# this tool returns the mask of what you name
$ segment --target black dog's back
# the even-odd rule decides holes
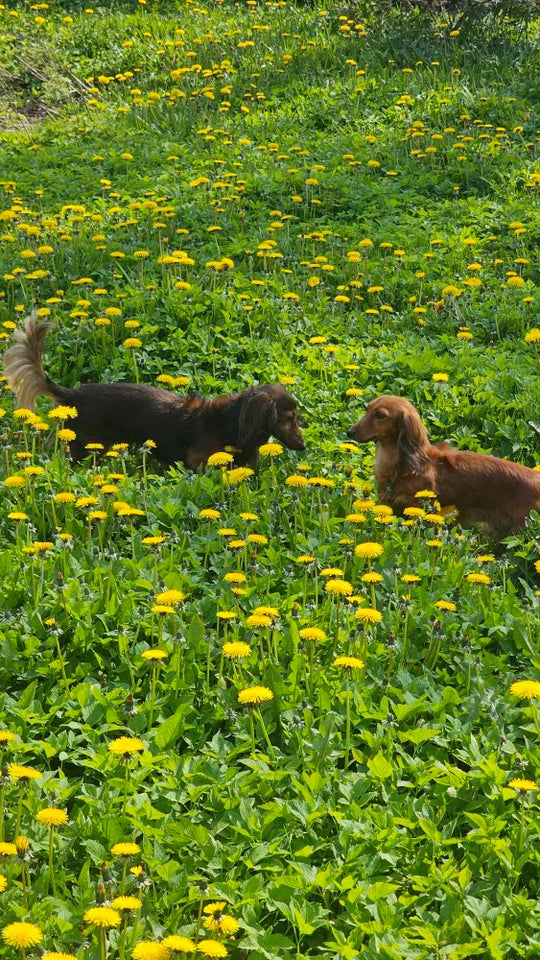
[[[71,455],[78,460],[86,456],[88,444],[99,444],[106,448],[121,442],[141,444],[149,440],[154,442],[156,456],[167,465],[181,461],[193,470],[205,463],[212,454],[228,447],[234,448],[234,459],[237,465],[256,465],[259,447],[273,434],[291,449],[303,450],[305,445],[297,420],[297,406],[294,397],[280,384],[261,385],[215,399],[206,400],[198,396],[179,396],[157,387],[128,383],[105,384],[89,383],[74,389],[66,388],[52,381],[43,369],[42,354],[44,339],[50,324],[38,322],[37,311],[26,318],[24,330],[15,330],[12,346],[4,354],[4,367],[7,381],[16,394],[18,404],[33,412],[36,396],[51,396],[54,401],[76,408],[77,416],[66,420],[76,436],[70,442]]]
[[[77,417],[68,422],[77,436],[70,446],[73,457],[78,460],[85,456],[87,443],[98,442],[107,448],[116,443],[134,443],[140,445],[151,439],[156,445],[156,454],[163,462],[170,463],[183,459],[196,428],[197,413],[205,409],[206,402],[198,396],[186,397],[177,396],[163,389],[151,386],[128,383],[105,384],[89,383],[73,389],[50,383],[54,393],[64,403],[77,409]]]

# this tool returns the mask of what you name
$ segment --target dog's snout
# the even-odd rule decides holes
[[[348,429],[347,432],[347,436],[352,439],[354,439],[355,431],[355,427],[354,425]]]

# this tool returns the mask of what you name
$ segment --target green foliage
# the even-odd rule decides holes
[[[149,3],[15,5],[0,11],[3,154],[0,213],[0,334],[7,347],[14,327],[35,306],[54,322],[45,344],[44,369],[62,384],[133,379],[211,396],[278,379],[291,384],[305,421],[306,453],[263,457],[256,475],[234,485],[218,470],[159,469],[148,450],[93,452],[82,466],[69,463],[60,423],[40,403],[41,425],[14,414],[9,390],[2,391],[2,510],[0,514],[1,842],[27,836],[30,848],[0,854],[1,930],[19,920],[40,926],[43,950],[94,959],[166,956],[163,937],[211,938],[233,958],[285,960],[318,956],[348,960],[537,957],[540,940],[538,897],[538,701],[510,693],[512,681],[539,678],[539,534],[536,514],[523,532],[496,546],[423,504],[424,516],[399,522],[378,511],[372,480],[373,451],[343,442],[367,401],[381,392],[401,393],[417,404],[433,438],[534,464],[539,461],[538,368],[538,196],[537,25],[485,17],[486,5],[469,6],[485,32],[475,35],[463,4],[447,4],[435,22],[417,10],[371,7]],[[104,937],[83,916],[123,893],[143,902]],[[212,901],[240,923],[237,934],[202,925]],[[52,830],[35,816],[50,806],[69,815]],[[381,543],[382,555],[367,561],[354,551],[362,543]],[[326,588],[330,578],[351,583],[352,601]],[[131,858],[113,849],[119,842],[139,845]],[[362,622],[361,610],[375,608],[382,619]],[[318,628],[326,639],[308,639],[305,628]],[[17,950],[1,939],[1,960]]]

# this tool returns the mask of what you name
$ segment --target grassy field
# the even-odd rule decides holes
[[[173,960],[195,954],[239,960],[462,960],[534,960],[540,952],[539,860],[540,534],[537,517],[501,546],[441,515],[428,499],[404,520],[377,506],[372,447],[348,443],[346,432],[378,393],[401,393],[417,405],[434,439],[539,465],[540,70],[537,24],[490,23],[481,28],[348,4],[145,2],[95,6],[57,0],[50,4],[9,3],[0,9],[0,335],[4,346],[32,308],[55,324],[45,344],[45,370],[60,383],[131,380],[216,396],[257,383],[282,381],[298,398],[307,446],[302,455],[270,445],[253,476],[210,466],[202,473],[160,468],[149,449],[92,451],[83,465],[71,464],[65,450],[71,424],[42,401],[38,418],[14,410],[10,391],[1,383],[2,507],[0,514],[0,756],[0,958]]]

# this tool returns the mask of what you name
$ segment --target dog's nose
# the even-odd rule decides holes
[[[355,428],[353,425],[352,427],[347,430],[347,436],[352,439],[354,438]]]

